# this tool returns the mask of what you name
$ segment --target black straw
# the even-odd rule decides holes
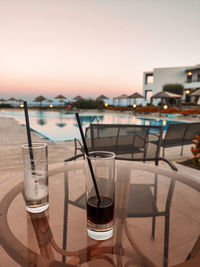
[[[24,101],[24,110],[26,125],[27,136],[29,148],[29,151],[31,163],[32,170],[35,170],[34,157],[33,155],[32,144],[30,129],[29,119],[28,112],[27,103],[28,102]]]
[[[90,160],[87,146],[84,135],[82,127],[80,120],[79,114],[77,113],[75,113],[79,128],[80,132],[84,147],[86,155],[87,155],[87,159],[89,167],[93,181],[93,182],[95,189],[98,201],[98,205],[100,204],[101,200],[99,192],[97,185],[96,180],[92,166],[92,164]]]

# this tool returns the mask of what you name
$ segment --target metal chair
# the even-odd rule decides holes
[[[163,127],[159,126],[129,125],[94,124],[93,124],[86,130],[86,139],[89,146],[89,151],[96,151],[101,150],[114,152],[116,155],[116,159],[122,160],[139,161],[153,161],[157,166],[160,160],[167,162],[170,167],[177,172],[177,168],[170,162],[164,158],[160,157],[160,148],[163,131]],[[165,210],[159,212],[156,204],[157,200],[157,188],[158,178],[156,173],[152,183],[144,184],[131,184],[130,186],[129,203],[127,217],[152,217],[152,238],[155,238],[155,232],[156,216],[165,216],[164,251],[164,266],[166,267],[168,259],[169,235],[170,207],[174,186],[174,180],[172,180],[170,184],[166,203]],[[81,195],[78,199],[70,203],[75,205],[81,208],[85,208],[85,196]],[[75,160],[76,157],[83,156],[83,154],[71,158],[65,161]],[[153,194],[151,189],[151,188],[153,188]]]
[[[195,139],[195,135],[198,134],[200,134],[200,124],[199,122],[197,123],[184,123],[170,124],[168,128],[164,138],[162,139],[163,155],[164,158],[164,152],[165,148],[176,146],[181,146],[181,151],[180,155],[183,155],[183,149],[184,145],[191,144],[192,144],[192,140]]]

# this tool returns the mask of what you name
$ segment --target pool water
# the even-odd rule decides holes
[[[34,111],[30,110],[29,113],[30,126],[33,130],[37,132],[43,136],[53,141],[67,141],[75,139],[73,138],[81,139],[79,131],[77,122],[74,113],[47,111]],[[145,125],[164,126],[164,130],[166,130],[170,123],[180,123],[174,120],[150,119],[144,118],[126,114],[112,113],[103,112],[101,113],[88,112],[84,112],[79,114],[80,118],[82,124],[83,130],[91,123],[117,124],[134,124]],[[0,112],[0,116],[8,117],[12,117],[16,119],[20,124],[25,124],[24,114],[23,110],[16,110],[10,111],[2,110]]]

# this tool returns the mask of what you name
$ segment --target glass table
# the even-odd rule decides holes
[[[84,160],[78,159],[69,163],[54,164],[49,166],[49,209],[43,213],[33,214],[26,212],[23,191],[24,187],[22,182],[9,190],[0,203],[0,260],[1,266],[101,266],[155,266],[163,266],[164,226],[164,216],[156,217],[155,234],[154,240],[151,236],[152,226],[152,218],[148,217],[133,218],[127,216],[128,211],[132,204],[129,200],[131,184],[146,184],[152,181],[156,176],[158,180],[157,193],[157,205],[160,210],[166,205],[167,194],[171,180],[175,181],[170,210],[170,223],[169,246],[168,266],[199,266],[197,265],[187,265],[191,262],[200,263],[200,255],[193,255],[195,244],[200,236],[200,211],[199,207],[200,199],[200,180],[185,175],[167,168],[155,166],[145,163],[116,160],[116,184],[115,207],[115,228],[114,235],[111,239],[104,241],[95,241],[87,236],[86,221],[86,212],[80,201],[80,197],[85,191],[84,178]],[[191,259],[186,260],[189,254]]]

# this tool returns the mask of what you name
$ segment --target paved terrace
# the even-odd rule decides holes
[[[4,118],[0,117],[0,199],[13,187],[23,180],[23,167],[21,147],[22,144],[27,142],[26,131],[25,127],[20,125],[12,118]],[[195,238],[199,232],[200,219],[196,217],[196,212],[199,208],[196,200],[198,196],[188,191],[188,199],[184,199],[180,202],[183,209],[181,212],[177,211],[173,218],[185,228],[179,228],[183,230],[180,235],[184,235],[184,229],[190,229],[192,223],[187,220],[187,214],[184,214],[185,204],[188,204],[188,200],[195,204],[195,210],[190,211],[190,219],[192,218],[193,225],[192,230],[195,234]],[[73,141],[67,142],[52,142],[48,140],[44,141],[48,143],[49,164],[60,162],[74,154],[74,145]],[[172,160],[177,166],[180,171],[193,177],[200,178],[200,171],[190,168],[184,166],[176,163],[177,161],[191,158],[190,145],[184,147],[184,152],[182,158],[180,155],[180,147],[168,148],[165,151],[165,155],[168,160]],[[173,247],[170,247],[170,265],[184,260],[188,250],[190,250],[196,240],[191,237],[193,236],[185,236],[186,241],[190,240],[190,248],[177,244],[176,237],[179,233],[171,234],[170,240],[174,239]],[[40,142],[45,140],[35,133],[32,133],[32,142]],[[135,220],[136,228],[142,226],[141,221]],[[149,240],[146,244],[148,250],[148,242],[151,247],[153,241]],[[163,168],[169,168],[165,163],[161,162]],[[0,247],[0,256],[4,254],[2,247]],[[164,243],[161,239],[160,247]],[[137,236],[139,241],[141,236]],[[158,263],[162,259],[157,259]],[[145,163],[149,165],[153,163]]]

